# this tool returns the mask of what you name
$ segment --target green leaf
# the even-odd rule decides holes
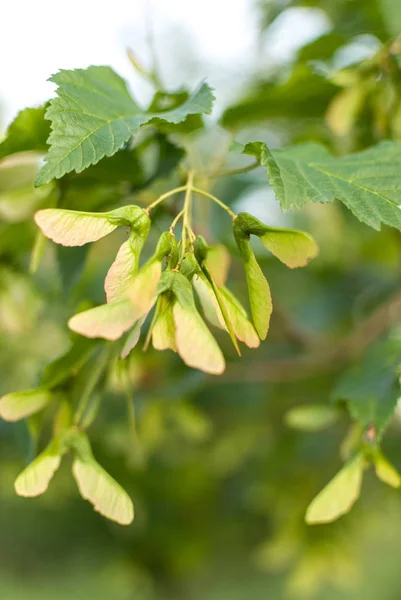
[[[401,487],[401,477],[395,468],[384,456],[379,449],[376,449],[373,455],[375,470],[377,477],[385,483],[393,487],[397,488]]]
[[[401,186],[399,174],[401,166],[401,141],[386,141],[364,151],[338,158],[334,157],[322,146],[313,143],[295,146],[286,150],[269,151],[265,144],[257,142],[246,145],[244,152],[258,157],[261,163],[266,169],[272,186],[283,210],[300,208],[309,201],[327,203],[337,199],[344,203],[358,219],[375,229],[379,230],[382,223],[401,229]]]
[[[285,414],[285,422],[287,426],[297,430],[314,432],[326,429],[336,422],[339,414],[337,410],[329,406],[323,405],[306,405],[302,406],[298,406],[291,409]]]
[[[123,525],[128,525],[133,521],[134,515],[133,505],[131,500],[125,491],[97,462],[93,456],[87,436],[81,432],[77,432],[71,440],[71,446],[74,452],[75,456],[72,469],[81,496],[93,504],[95,510],[105,517]]]
[[[18,113],[18,114],[7,130],[5,138],[0,144],[0,160],[5,157],[18,152],[35,151],[44,152],[48,149],[47,142],[50,132],[50,126],[49,122],[45,120],[45,114],[46,106],[35,108],[27,108]]]
[[[401,362],[401,348],[399,342],[395,340],[390,340],[377,345],[369,350],[359,365],[345,372],[332,392],[333,399],[346,402],[351,416],[361,424],[364,428],[374,424],[376,430],[376,434],[379,438],[395,410],[398,400],[401,395],[399,379],[397,368]]]
[[[89,338],[103,338],[112,341],[118,339],[127,331],[132,327],[135,322],[141,316],[128,298],[121,298],[109,303],[79,313],[70,318],[68,322],[68,327],[73,331]]]
[[[10,393],[0,398],[0,416],[3,420],[14,422],[33,414],[41,410],[50,402],[52,395],[50,391],[46,389],[37,388],[29,391],[17,392]]]
[[[130,137],[136,134],[141,126],[147,123],[181,123],[188,115],[211,113],[214,98],[210,88],[203,83],[198,90],[180,106],[166,112],[148,113],[142,110],[129,93],[125,81],[109,67],[101,66],[92,66],[85,70],[62,70],[49,79],[58,85],[57,91],[58,97],[52,100],[45,116],[52,121],[52,131],[49,139],[50,149],[46,159],[46,163],[40,172],[35,185],[41,185],[54,178],[58,178],[73,170],[80,172],[90,165],[95,164],[103,157],[115,154]]]
[[[34,497],[43,494],[48,488],[50,482],[56,471],[59,467],[62,457],[66,450],[61,436],[56,436],[43,452],[38,455],[33,462],[28,465],[20,474],[17,478],[14,485],[17,495],[25,497]]]
[[[314,499],[309,506],[307,510],[305,519],[307,523],[311,524],[328,523],[349,512],[353,505],[359,497],[361,488],[365,461],[363,454],[360,453],[347,463],[327,485]]]

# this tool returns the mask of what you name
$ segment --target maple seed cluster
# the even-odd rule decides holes
[[[221,374],[225,368],[224,356],[214,337],[206,325],[196,306],[194,290],[199,299],[203,314],[209,323],[227,331],[239,355],[238,340],[255,349],[267,335],[272,308],[270,289],[252,250],[250,236],[257,236],[268,250],[290,268],[303,266],[319,252],[315,240],[308,234],[300,231],[269,227],[247,213],[233,215],[233,231],[245,269],[252,320],[238,299],[225,286],[230,259],[227,249],[221,245],[209,246],[202,236],[196,236],[184,218],[181,240],[177,243],[174,233],[174,227],[181,213],[177,216],[169,230],[161,234],[153,255],[140,267],[140,256],[151,227],[148,209],[130,205],[109,212],[95,213],[58,209],[46,209],[36,212],[35,219],[43,234],[55,242],[67,246],[78,246],[98,240],[120,226],[129,227],[129,239],[123,243],[105,278],[106,303],[74,315],[68,323],[70,329],[89,338],[119,339],[128,332],[120,355],[124,359],[137,344],[143,323],[155,305],[155,309],[145,343],[145,348],[152,340],[153,348],[160,350],[170,349],[177,353],[188,366],[213,374]]]

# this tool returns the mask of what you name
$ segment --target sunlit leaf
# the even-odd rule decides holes
[[[327,203],[337,199],[344,203],[359,220],[379,231],[382,223],[401,229],[401,186],[399,182],[399,173],[401,166],[401,141],[383,141],[377,145],[361,152],[341,157],[333,157],[322,145],[311,143],[294,146],[288,149],[270,151],[262,142],[247,143],[244,152],[258,157],[261,163],[266,169],[272,186],[283,210],[300,208],[309,201]]]
[[[358,454],[343,467],[337,474],[314,499],[309,506],[306,513],[306,522],[310,524],[326,523],[331,522],[350,511],[355,502],[359,498],[362,482],[365,460],[363,454]]]
[[[37,388],[29,391],[17,392],[10,393],[0,398],[0,417],[7,421],[17,421],[41,410],[50,402],[52,395],[50,391],[46,389]]]
[[[51,101],[45,117],[52,121],[52,130],[48,141],[50,145],[45,164],[39,174],[36,184],[40,185],[74,170],[80,172],[90,165],[95,164],[103,157],[115,154],[130,137],[136,134],[141,126],[150,122],[156,123],[160,122],[181,123],[188,115],[211,113],[214,98],[210,88],[203,83],[198,90],[182,104],[170,111],[153,113],[148,113],[141,109],[129,93],[125,81],[108,66],[91,66],[85,70],[61,70],[49,79],[58,86],[57,97]]]

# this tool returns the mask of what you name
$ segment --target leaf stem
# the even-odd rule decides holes
[[[256,161],[247,166],[213,172],[209,172],[201,173],[200,176],[204,176],[211,179],[228,176],[232,176],[249,172],[261,166],[260,162],[257,159]]]
[[[184,214],[184,209],[178,213],[172,222],[169,229],[170,233],[173,233],[175,227],[180,219]]]
[[[225,204],[220,200],[219,199],[208,192],[199,188],[192,187],[191,190],[197,194],[202,195],[210,199],[220,206],[223,209],[234,219],[235,219],[237,215]]]
[[[150,211],[166,199],[173,195],[187,190],[187,186],[185,185],[186,186],[181,186],[173,189],[165,193],[160,196],[153,202],[145,208],[145,211],[149,214]]]
[[[188,177],[186,187],[186,191],[183,209],[183,227],[181,241],[182,239],[181,256],[181,261],[184,256],[186,251],[186,242],[187,230],[190,230],[190,222],[191,214],[190,216],[191,202],[191,196],[194,189],[192,186],[194,175],[194,171],[190,170],[188,173]]]

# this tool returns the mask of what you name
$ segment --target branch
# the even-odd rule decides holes
[[[266,361],[254,364],[240,364],[230,365],[226,372],[219,378],[213,381],[222,383],[243,381],[262,382],[275,382],[294,381],[308,378],[313,376],[338,370],[345,364],[358,358],[370,344],[378,338],[398,320],[401,319],[401,291],[399,291],[375,310],[365,319],[357,325],[353,331],[338,341],[330,344],[320,345],[312,351],[293,357]]]

